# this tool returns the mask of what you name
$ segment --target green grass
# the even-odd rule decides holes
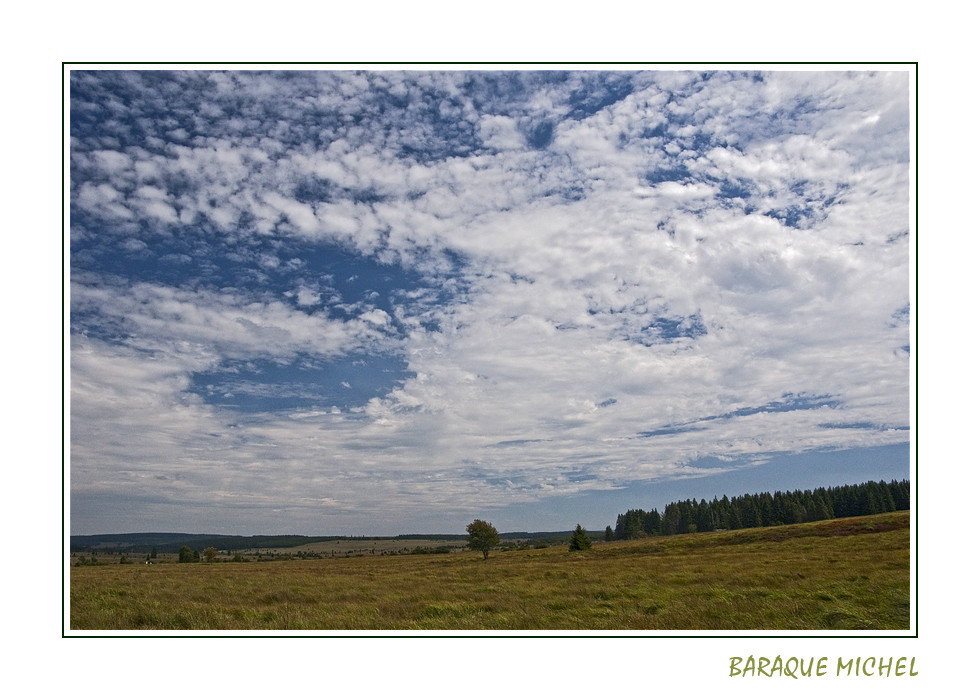
[[[907,630],[910,626],[910,541],[909,512],[797,525],[594,544],[587,552],[570,552],[564,547],[492,553],[486,562],[479,553],[204,564],[122,565],[70,568],[70,626],[72,630],[694,630]]]

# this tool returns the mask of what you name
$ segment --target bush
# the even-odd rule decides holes
[[[442,545],[444,546],[426,547],[418,546],[408,554],[415,555],[438,554],[447,554],[451,553],[451,548],[447,545]]]

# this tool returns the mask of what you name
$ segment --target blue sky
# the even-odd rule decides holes
[[[375,534],[460,531],[475,517],[489,518],[502,530],[602,529],[629,507],[661,507],[670,500],[908,476],[910,434],[909,74],[904,71],[563,71],[470,69],[457,71],[81,70],[70,72],[70,508],[72,533],[167,530],[228,533]]]

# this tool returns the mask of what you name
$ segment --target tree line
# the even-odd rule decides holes
[[[656,510],[632,509],[617,516],[615,529],[608,525],[606,529],[606,540],[626,540],[655,535],[666,535],[759,527],[809,522],[841,517],[850,517],[910,509],[910,480],[893,480],[889,482],[881,481],[801,491],[748,494],[731,498],[725,496],[708,501],[691,499],[673,502],[665,506],[663,513]]]

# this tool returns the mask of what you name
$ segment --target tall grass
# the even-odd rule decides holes
[[[909,513],[899,513],[769,528],[602,543],[585,552],[569,552],[566,547],[492,553],[486,562],[479,553],[205,564],[116,565],[70,569],[70,626],[72,630],[810,630],[898,630],[910,628]]]

